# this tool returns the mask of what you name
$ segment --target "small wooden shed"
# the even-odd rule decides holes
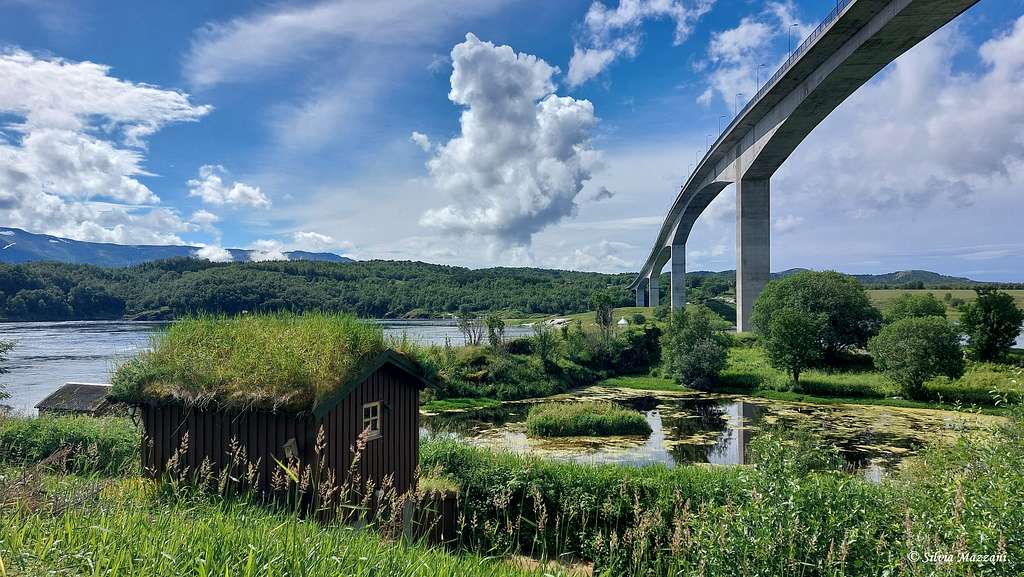
[[[347,481],[350,469],[356,470],[362,483],[369,481],[380,488],[387,477],[399,495],[414,489],[419,447],[419,392],[425,384],[420,368],[413,360],[392,350],[387,350],[360,367],[353,377],[307,411],[231,410],[212,406],[198,407],[177,403],[142,403],[139,408],[144,430],[142,463],[147,476],[160,477],[167,471],[168,463],[177,452],[176,466],[197,472],[207,460],[214,473],[237,466],[237,452],[244,451],[246,461],[258,469],[254,488],[264,492],[273,491],[273,477],[281,472],[281,463],[300,462],[305,466],[318,462],[314,448],[319,434],[323,430],[323,447],[320,457],[339,484]],[[353,469],[353,450],[365,430],[367,443]],[[244,476],[246,471],[232,470],[232,476]]]
[[[35,405],[40,414],[71,415],[105,416],[114,412],[117,404],[112,402],[108,396],[111,390],[111,384],[68,382]]]

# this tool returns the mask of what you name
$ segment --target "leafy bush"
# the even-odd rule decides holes
[[[810,315],[823,315],[828,319],[821,341],[821,350],[827,361],[833,359],[839,351],[853,347],[864,347],[871,336],[877,333],[881,322],[881,314],[872,306],[864,289],[853,277],[832,271],[819,272],[806,271],[770,281],[753,306],[752,321],[757,331],[763,335],[769,331],[772,318],[780,311],[786,308],[794,308]]]
[[[505,349],[508,353],[518,355],[528,355],[533,354],[533,340],[527,337],[519,337],[509,341],[506,345]]]
[[[923,294],[907,293],[902,293],[889,304],[883,315],[886,322],[891,323],[906,318],[913,318],[933,316],[946,317],[945,305],[930,293]],[[951,297],[950,293],[946,293],[946,297]]]
[[[526,423],[528,433],[533,436],[548,437],[626,435],[648,435],[652,430],[643,415],[636,411],[624,408],[613,403],[599,402],[580,402],[578,403],[547,403],[535,405],[530,409]]]
[[[14,342],[0,340],[0,375],[5,374],[8,370],[5,365],[9,351],[14,347]],[[6,399],[9,395],[6,390],[4,383],[0,382],[0,400]]]
[[[773,315],[761,340],[772,366],[787,371],[792,377],[794,384],[799,385],[800,373],[822,357],[821,345],[827,320],[825,315],[808,313],[792,307],[787,307],[778,311]]]
[[[729,338],[714,328],[716,316],[704,305],[694,305],[681,308],[674,312],[662,341],[662,353],[665,365],[665,374],[683,385],[707,389],[725,366]]]
[[[641,313],[635,313],[631,316],[630,320],[633,325],[640,326],[646,324],[647,320],[645,316]]]
[[[909,398],[921,398],[923,394],[923,384],[927,380],[940,375],[957,378],[963,374],[965,365],[959,342],[959,335],[945,318],[938,317],[910,318],[900,320],[885,326],[879,334],[871,340],[869,347],[876,366],[900,386]]]
[[[1024,317],[1024,311],[1016,305],[1011,295],[991,288],[976,288],[977,300],[961,307],[961,326],[968,338],[970,351],[975,359],[985,361],[993,361],[1005,358],[1020,333]]]
[[[731,346],[739,348],[752,348],[758,345],[759,342],[757,334],[753,332],[736,332],[728,334],[731,338]]]
[[[42,416],[37,418],[9,418],[0,423],[0,458],[5,462],[17,464],[30,464],[38,462],[66,447],[72,451],[67,465],[71,471],[83,474],[95,472],[106,475],[116,475],[137,470],[141,446],[141,433],[129,420],[124,418],[97,418],[81,416]]]

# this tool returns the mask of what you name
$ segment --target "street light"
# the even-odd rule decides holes
[[[793,53],[792,42],[792,30],[793,28],[798,26],[798,23],[792,23],[788,29],[789,49],[790,56],[791,58]]]
[[[735,110],[734,117],[738,116],[739,108],[739,104],[738,104],[740,99],[743,95],[743,93],[737,93],[735,101]]]
[[[706,147],[709,151],[710,149],[710,140],[709,140],[712,136],[711,134],[707,134],[706,137]]]
[[[722,122],[721,124],[722,119],[726,118],[728,116],[726,115],[720,115],[718,121],[719,133],[721,136],[722,130]]]
[[[759,79],[759,72],[762,67],[766,67],[766,64],[762,64],[757,65],[759,66],[756,69],[756,81],[755,94],[761,87],[761,85]]]

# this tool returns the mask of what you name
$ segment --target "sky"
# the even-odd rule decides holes
[[[668,208],[708,141],[834,4],[823,0],[561,0],[387,0],[122,2],[115,0],[0,0],[0,225],[89,241],[141,244],[191,244],[200,258],[229,260],[226,248],[249,248],[270,260],[289,250],[329,251],[359,259],[415,260],[472,267],[525,266],[611,272],[637,271],[646,258]],[[1024,280],[1024,0],[984,0],[894,62],[848,99],[811,133],[772,178],[772,270],[806,267],[876,274],[914,268],[987,280]],[[690,270],[734,269],[735,201],[729,186],[699,219],[686,245]]]

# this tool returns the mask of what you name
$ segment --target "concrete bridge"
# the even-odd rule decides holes
[[[648,259],[632,284],[638,306],[657,306],[659,302],[658,278],[664,266],[671,262],[671,307],[680,308],[685,302],[685,246],[693,224],[710,203],[728,184],[736,184],[736,288],[737,330],[751,330],[751,307],[769,279],[770,261],[770,177],[802,141],[829,113],[885,66],[976,3],[979,0],[839,0],[830,14],[801,44],[730,123],[700,161],[672,204]]]

